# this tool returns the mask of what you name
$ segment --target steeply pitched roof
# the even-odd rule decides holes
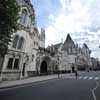
[[[54,48],[58,49],[62,44],[63,43],[59,43],[55,45],[54,46],[53,44]]]
[[[66,39],[65,42],[66,43],[70,43],[74,44],[74,42],[71,37],[70,34],[68,34]]]
[[[70,34],[68,34],[66,39],[63,45],[63,49],[65,49],[69,47],[75,46],[74,42],[71,37]]]

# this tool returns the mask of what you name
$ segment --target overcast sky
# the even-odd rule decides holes
[[[73,40],[81,46],[82,46],[83,43],[86,43],[88,46],[92,51],[92,52],[91,56],[98,57],[100,60],[100,48],[99,50],[100,38],[99,40],[100,36],[100,0],[30,0],[33,2],[35,10],[37,24],[38,28],[42,28],[41,27],[45,28],[46,34],[46,46],[53,44],[59,43],[63,38],[63,42],[66,39],[67,33],[70,33]]]

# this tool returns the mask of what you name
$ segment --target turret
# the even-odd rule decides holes
[[[40,47],[44,47],[45,49],[45,31],[42,27],[41,29],[40,40]]]

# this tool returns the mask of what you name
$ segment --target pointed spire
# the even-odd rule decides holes
[[[74,44],[74,43],[69,33],[68,33],[67,37],[65,41],[65,42],[69,42]]]
[[[67,48],[75,46],[74,42],[71,37],[69,33],[68,33],[67,37],[63,45],[63,49],[65,49],[66,51]]]

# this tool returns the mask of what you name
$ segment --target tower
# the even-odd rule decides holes
[[[40,47],[46,48],[45,47],[45,31],[42,27],[41,29],[40,40]]]

